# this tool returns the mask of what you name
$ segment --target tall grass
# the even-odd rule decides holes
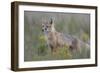
[[[57,48],[57,51],[53,53],[52,51],[51,53],[50,47],[49,49],[46,43],[45,37],[42,35],[40,37],[39,35],[39,40],[41,43],[38,47],[37,49],[39,50],[37,50],[38,52],[37,56],[34,56],[33,59],[35,61],[50,60],[58,60],[71,59],[79,59],[90,58],[90,50],[88,48],[84,47],[80,48],[80,50],[74,51],[73,52],[71,51],[70,50],[67,45],[67,48],[66,46],[61,48]]]
[[[85,43],[89,43],[90,45],[89,41],[90,43],[90,15],[88,14],[84,14],[68,13],[62,13],[46,12],[39,12],[25,11],[24,14],[24,60],[27,61],[33,61],[50,60],[55,60],[72,59],[77,59],[90,58],[90,50],[92,49],[88,48],[84,47],[84,46],[80,48],[81,50],[82,51],[71,52],[68,47],[57,48],[57,50],[54,54],[52,53],[50,47],[49,49],[43,33],[42,30],[42,20],[45,20],[47,21],[51,18],[49,17],[54,17],[55,19],[54,24],[55,22],[55,27],[57,31],[62,33],[66,35],[67,34],[72,35],[70,36],[75,36],[79,39],[83,41]]]

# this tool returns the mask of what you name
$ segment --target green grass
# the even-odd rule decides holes
[[[38,50],[38,55],[33,57],[33,60],[56,60],[69,59],[71,58],[71,54],[68,48],[67,47],[57,48],[57,51],[53,53],[52,53],[50,48],[47,47],[46,42],[46,41],[43,35],[39,36],[39,41],[42,43],[40,44],[39,45],[37,49],[38,49],[37,52]]]
[[[90,56],[90,50],[87,48],[85,47],[81,48],[80,47],[81,51],[77,51],[73,52],[69,51],[69,48],[67,47],[57,48],[57,51],[53,53],[51,52],[50,47],[49,49],[46,45],[46,41],[43,35],[39,36],[39,42],[40,40],[41,44],[40,43],[37,49],[38,53],[38,54],[33,57],[33,61],[37,61],[48,60],[58,60],[71,59],[80,59],[89,58]]]
[[[71,59],[75,59],[90,58],[90,49],[84,48],[86,47],[81,47],[81,52],[78,51],[74,52],[69,51],[68,47],[64,48],[66,47],[58,48],[58,49],[56,53],[54,54],[52,54],[51,49],[46,45],[46,41],[44,37],[44,35],[42,31],[42,20],[46,20],[48,22],[50,19],[50,17],[54,17],[55,20],[54,21],[55,27],[57,31],[66,35],[67,34],[74,36],[75,36],[81,40],[86,43],[90,41],[90,15],[88,14],[84,14],[68,13],[58,13],[48,12],[50,13],[46,12],[31,12],[31,11],[29,12],[25,11],[24,14],[24,24],[25,22],[24,27],[24,60],[27,61],[34,61],[51,60],[56,60]]]

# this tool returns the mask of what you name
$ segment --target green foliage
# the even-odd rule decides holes
[[[69,49],[64,47],[63,48],[57,48],[57,51],[56,52],[51,52],[49,51],[48,53],[46,53],[43,55],[44,52],[43,51],[47,50],[47,48],[45,48],[45,50],[43,49],[44,47],[43,46],[41,48],[42,49],[42,53],[40,55],[36,56],[33,58],[34,60],[44,60],[45,59],[45,60],[64,60],[64,59],[71,59],[72,58],[72,56],[69,50],[68,50]],[[47,51],[46,51],[47,52]]]
[[[39,41],[40,44],[38,46],[38,55],[45,55],[47,51],[46,40],[44,35],[41,35],[38,37],[40,42]]]
[[[85,42],[87,42],[89,39],[89,35],[86,33],[84,33],[81,35],[81,39]]]
[[[68,59],[72,58],[71,57],[71,54],[68,48],[69,47],[65,47],[67,46],[61,48],[57,48],[56,52],[51,52],[49,48],[47,47],[45,38],[43,35],[39,36],[39,40],[41,43],[40,45],[39,43],[38,50],[38,55],[32,58],[35,60],[45,60],[43,59],[48,60],[48,59],[55,60]]]
[[[61,47],[63,48],[58,48],[56,52],[55,52],[53,56],[54,58],[63,59],[70,59],[72,55],[71,54],[68,48],[69,47]]]

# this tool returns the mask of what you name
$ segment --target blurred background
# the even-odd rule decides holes
[[[71,59],[79,59],[90,58],[90,49],[84,49],[84,47],[82,47],[82,52],[79,52],[72,54],[67,48],[67,52],[65,52],[65,48],[60,49],[56,55],[52,55],[49,48],[46,45],[46,41],[44,37],[44,35],[42,31],[42,25],[41,25],[43,21],[48,21],[51,19],[49,18],[54,18],[54,20],[56,31],[63,33],[66,35],[68,34],[74,36],[75,36],[81,40],[86,43],[89,43],[90,41],[90,16],[89,14],[71,13],[67,13],[45,12],[39,12],[29,11],[25,11],[24,14],[24,61],[33,61],[50,60],[54,60]]]

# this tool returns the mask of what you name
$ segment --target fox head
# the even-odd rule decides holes
[[[55,30],[54,25],[53,19],[51,18],[49,22],[46,22],[42,23],[42,31],[45,33],[51,32]]]

